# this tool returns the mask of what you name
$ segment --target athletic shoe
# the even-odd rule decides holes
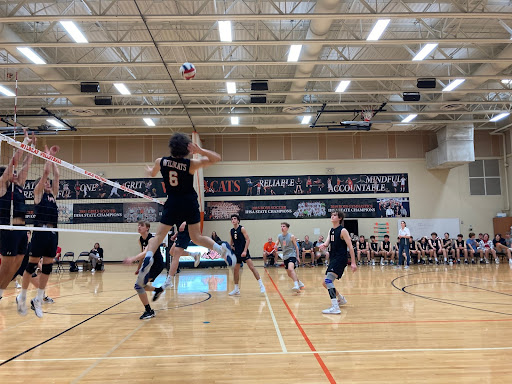
[[[167,276],[166,280],[162,287],[164,290],[168,288],[173,288],[174,285],[172,280],[174,279],[170,276]]]
[[[384,261],[381,257],[380,265],[383,266],[384,266]]]
[[[15,288],[18,289],[23,287],[16,281],[15,282]]]
[[[509,259],[509,264],[512,264],[512,259]]]
[[[234,256],[231,249],[229,248],[226,242],[223,242],[221,246],[221,252],[220,254],[221,256],[226,262],[227,264],[227,258],[230,253],[232,258]]]
[[[20,294],[16,296],[17,310],[18,314],[22,316],[26,316],[27,314],[27,310],[26,301],[21,299],[21,292]]]
[[[54,303],[54,300],[48,296],[46,296],[43,298],[43,302],[50,304]]]
[[[297,293],[300,292],[300,288],[298,286],[294,286],[292,289],[292,291]]]
[[[233,291],[229,292],[229,294],[227,295],[232,296],[239,296],[240,294],[240,290],[238,289],[234,289]]]
[[[404,268],[405,269],[409,269],[409,265],[405,265]]]
[[[154,261],[153,257],[148,257],[147,255],[144,259],[138,275],[136,283],[141,287],[143,287],[148,283],[149,277],[149,273]]]
[[[489,264],[490,263],[489,260],[485,260],[485,264]]]
[[[164,291],[163,288],[162,290],[157,292],[156,290],[155,292],[152,299],[153,302],[157,301],[158,299]]]
[[[260,286],[260,291],[261,293],[265,293],[266,291],[265,286],[263,285]]]
[[[301,289],[301,290],[305,288],[305,286],[299,279],[298,285],[299,283],[299,289]]]
[[[341,311],[339,307],[337,307],[331,306],[331,307],[322,311],[322,313],[327,314],[341,314]]]
[[[347,304],[347,302],[346,298],[342,295],[338,295],[337,298],[338,304],[339,306]]]
[[[34,310],[35,313],[37,317],[42,318],[43,316],[42,306],[42,302],[36,298],[31,300],[31,309]]]
[[[499,264],[500,260],[499,262],[499,258],[496,258],[495,261],[496,264]]]
[[[95,269],[93,267],[91,270],[91,273],[94,273],[95,271]]]
[[[375,260],[372,260],[371,265],[374,266],[375,266]]]
[[[155,317],[155,313],[153,309],[149,310],[151,311],[146,311],[140,316],[140,320],[149,319],[153,317]]]
[[[201,253],[199,252],[194,252],[190,253],[190,256],[194,257],[194,268],[197,268],[199,266],[200,262]]]

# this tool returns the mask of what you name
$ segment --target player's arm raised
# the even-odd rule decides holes
[[[146,166],[146,175],[150,177],[155,177],[160,171],[160,166],[161,158],[157,158],[155,161],[155,162],[152,167],[150,166]]]
[[[193,143],[190,143],[188,147],[191,154],[198,154],[202,156],[200,159],[191,159],[190,171],[188,172],[193,173],[199,169],[213,164],[221,160],[221,156],[217,153],[213,151],[204,149]]]

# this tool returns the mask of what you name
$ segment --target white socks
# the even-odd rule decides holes
[[[44,295],[45,290],[43,289],[37,289],[36,298],[38,300],[42,302],[43,301]]]
[[[234,285],[234,290],[237,291],[239,291],[239,285],[237,284]]]
[[[339,307],[337,298],[333,298],[335,299],[331,299],[332,306],[335,308],[338,308]]]
[[[263,285],[261,277],[259,280],[257,280],[261,288]]]
[[[220,245],[216,243],[214,243],[213,248],[214,251],[220,254],[222,254],[222,249]]]
[[[27,294],[27,289],[23,289],[22,287],[20,294],[20,299],[24,301],[26,300]]]

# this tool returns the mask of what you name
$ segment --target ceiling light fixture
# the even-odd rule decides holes
[[[17,50],[21,53],[27,58],[35,64],[42,65],[47,63],[36,53],[31,48],[25,47],[17,47]]]
[[[234,125],[239,125],[239,117],[237,116],[231,116],[231,124]]]
[[[425,59],[425,57],[429,55],[438,45],[437,43],[430,43],[428,44],[427,44],[414,56],[412,60],[415,61],[420,61]]]
[[[226,87],[228,95],[229,94],[235,94],[236,92],[236,82],[226,82]]]
[[[306,125],[310,123],[312,116],[308,115],[307,116],[303,116],[301,123],[301,124]]]
[[[115,83],[113,84],[120,93],[124,95],[130,95],[131,93],[126,86],[122,83]]]
[[[347,80],[343,80],[342,82],[341,80],[335,91],[335,92],[340,93],[345,91],[349,85],[351,81]]]
[[[411,114],[409,115],[400,122],[404,123],[408,123],[410,122],[417,117],[417,114]]]
[[[377,21],[372,30],[367,38],[367,41],[375,41],[379,40],[379,39],[387,27],[390,22],[390,19],[382,19]]]
[[[143,121],[149,126],[155,126],[155,125],[154,121],[150,118],[143,118]]]
[[[231,21],[219,21],[218,20],[220,41],[225,42],[232,42],[232,32]]]
[[[290,62],[297,62],[300,55],[301,49],[302,49],[302,45],[291,45],[290,48],[288,55],[287,61]]]
[[[76,43],[88,43],[88,41],[73,21],[60,21],[60,23]]]
[[[0,85],[0,93],[4,94],[6,96],[13,97],[16,95],[12,91],[5,87]]]
[[[46,121],[49,123],[53,126],[57,128],[64,128],[64,125],[62,123],[55,119],[47,119]]]
[[[447,85],[442,91],[444,92],[448,92],[453,90],[456,88],[466,80],[464,79],[456,79]]]
[[[488,121],[492,122],[496,122],[503,119],[511,114],[509,113],[511,112],[504,112],[495,116]]]

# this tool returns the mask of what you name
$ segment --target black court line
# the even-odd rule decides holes
[[[469,309],[486,312],[499,314],[508,316],[512,316],[512,313],[507,313],[501,312],[482,309],[463,305],[447,302],[443,300],[429,297],[413,293],[406,290],[408,287],[420,285],[421,284],[413,284],[407,285],[401,288],[394,283],[399,279],[413,275],[425,273],[435,273],[435,271],[431,272],[422,272],[405,275],[400,276],[396,278],[391,281],[391,285],[396,289],[401,291],[409,295],[444,304]],[[454,284],[465,285],[455,282],[442,282],[445,283],[450,283]],[[427,283],[420,283],[423,284],[431,284],[431,282]]]
[[[111,309],[132,298],[138,295],[135,294],[111,306],[92,316],[63,331],[56,335],[30,348],[0,363],[0,366],[2,366],[29,352],[41,346],[66,333],[84,323],[94,318]]]

